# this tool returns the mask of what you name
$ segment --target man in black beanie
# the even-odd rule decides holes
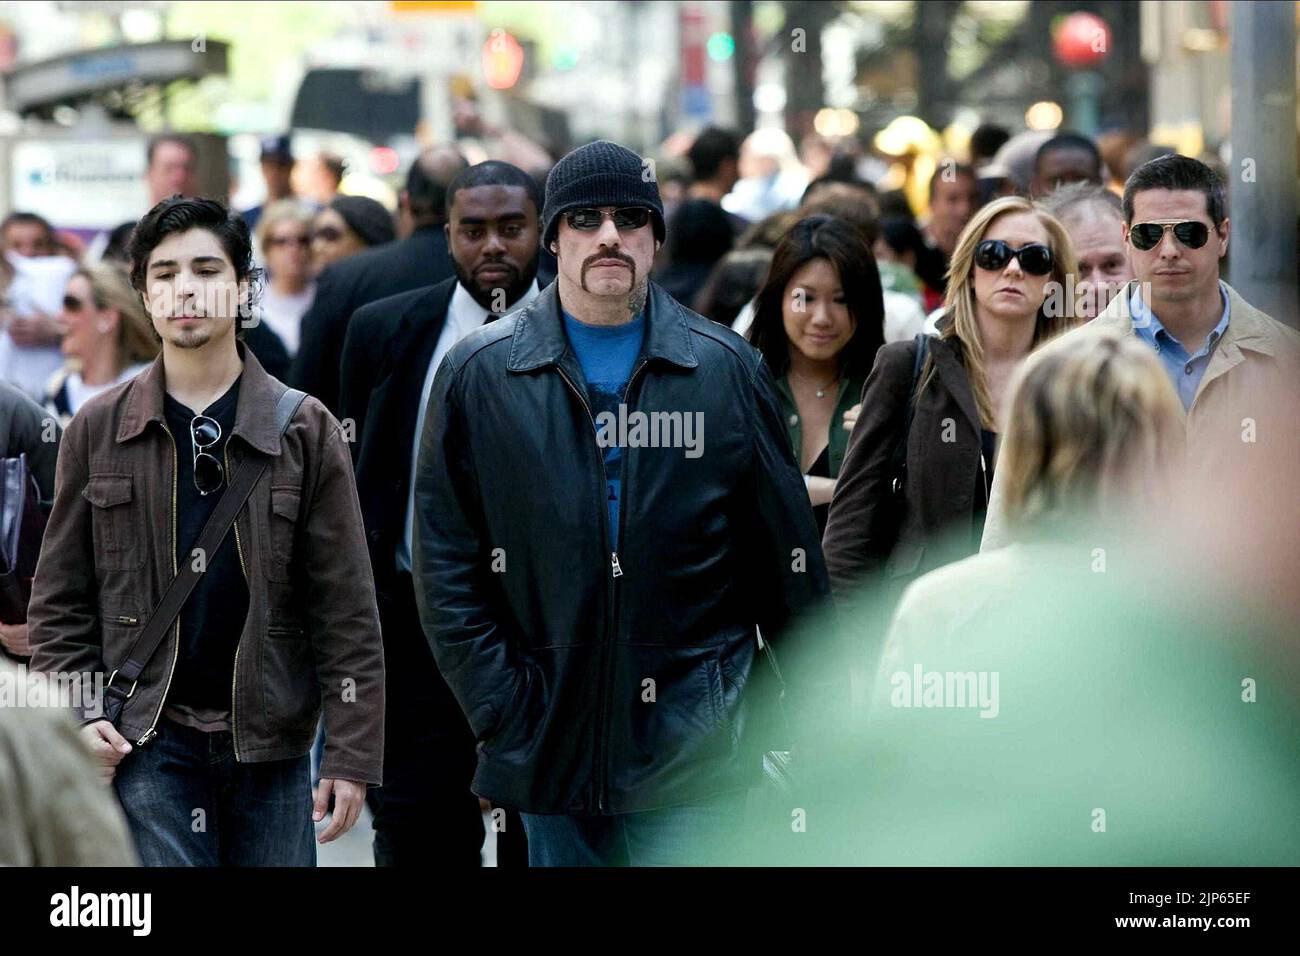
[[[625,147],[601,141],[571,151],[549,173],[542,219],[542,244],[557,256],[558,277],[524,309],[473,331],[448,352],[432,384],[415,481],[413,576],[420,617],[440,669],[479,742],[473,790],[494,804],[523,811],[531,865],[679,864],[739,824],[747,789],[759,779],[768,739],[753,730],[775,693],[773,662],[759,659],[778,645],[800,611],[823,604],[829,588],[811,508],[782,424],[773,382],[757,352],[733,332],[688,311],[647,278],[666,229],[653,167]]]

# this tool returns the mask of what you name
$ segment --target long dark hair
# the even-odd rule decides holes
[[[826,258],[838,273],[854,328],[852,336],[838,355],[841,375],[851,378],[865,377],[873,365],[876,353],[883,343],[884,307],[882,285],[873,255],[857,229],[840,219],[827,215],[817,215],[798,220],[777,246],[766,278],[756,297],[754,320],[748,335],[750,341],[763,355],[773,375],[780,378],[790,366],[789,343],[783,323],[783,306],[788,284],[795,273],[810,260]]]

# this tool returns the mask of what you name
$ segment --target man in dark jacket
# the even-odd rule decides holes
[[[47,514],[53,498],[58,444],[62,431],[56,419],[17,387],[0,382],[0,455],[8,459],[26,455],[28,471],[35,483],[42,513]],[[6,604],[0,614],[0,653],[24,661],[31,655],[25,614],[19,615]],[[15,581],[4,597],[21,600],[22,585]]]
[[[422,153],[412,165],[401,200],[403,219],[414,231],[400,241],[367,250],[326,267],[318,277],[316,294],[301,323],[301,341],[293,362],[288,382],[318,398],[333,413],[338,414],[340,363],[349,320],[358,308],[381,298],[434,284],[454,276],[445,235],[445,201],[447,185],[468,163],[451,147],[434,147]]]
[[[758,680],[771,663],[760,660],[758,628],[768,653],[798,612],[823,602],[829,589],[811,509],[779,415],[775,387],[758,353],[737,335],[686,310],[646,278],[665,231],[658,186],[636,153],[599,141],[563,157],[547,179],[542,243],[558,255],[559,275],[526,310],[471,333],[448,353],[432,386],[416,477],[414,571],[416,599],[439,666],[480,744],[474,792],[524,812],[531,865],[681,863],[704,836],[735,828],[746,789],[760,777],[765,740],[751,730],[760,706]]]
[[[448,350],[473,329],[528,305],[536,295],[541,195],[536,181],[516,166],[490,161],[463,170],[449,186],[447,234],[457,278],[380,300],[357,310],[347,329],[340,380],[341,417],[356,422],[355,456],[358,488],[376,586],[387,664],[385,782],[373,795],[376,865],[478,866],[485,833],[478,798],[469,790],[476,758],[475,741],[461,709],[440,674],[419,622],[411,573],[411,542],[414,502],[412,476],[434,374]],[[498,865],[526,862],[525,840],[518,815],[494,815]]]
[[[150,369],[89,401],[71,421],[60,447],[54,500],[28,612],[35,672],[108,675],[105,693],[124,702],[115,722],[104,719],[103,700],[82,701],[83,734],[117,792],[145,865],[314,865],[313,820],[322,820],[332,795],[335,814],[318,840],[325,843],[347,832],[359,815],[366,788],[382,779],[384,669],[377,611],[349,454],[339,423],[314,398],[304,398],[282,434],[274,414],[286,386],[270,377],[236,336],[237,313],[246,312],[254,276],[247,225],[217,201],[174,197],[149,211],[131,238],[132,284],[142,295],[163,349]],[[131,652],[182,561],[202,574],[167,636],[147,662]],[[233,525],[210,554],[195,547],[201,530],[240,470],[267,463]],[[327,737],[314,815],[310,793],[308,754],[323,704]]]

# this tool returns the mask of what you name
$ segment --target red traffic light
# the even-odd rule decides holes
[[[1053,50],[1058,62],[1068,67],[1077,68],[1093,67],[1102,61],[1110,50],[1111,33],[1105,21],[1092,13],[1076,12],[1065,17],[1056,31],[1053,40]]]
[[[503,29],[498,28],[493,30],[482,48],[482,60],[484,75],[489,86],[494,89],[510,89],[518,81],[524,62],[524,49],[517,39]]]

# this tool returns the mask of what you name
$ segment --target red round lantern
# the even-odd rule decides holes
[[[1053,39],[1053,51],[1059,63],[1072,68],[1085,68],[1094,67],[1102,61],[1109,51],[1111,43],[1111,33],[1105,21],[1092,13],[1076,12],[1064,17]]]

